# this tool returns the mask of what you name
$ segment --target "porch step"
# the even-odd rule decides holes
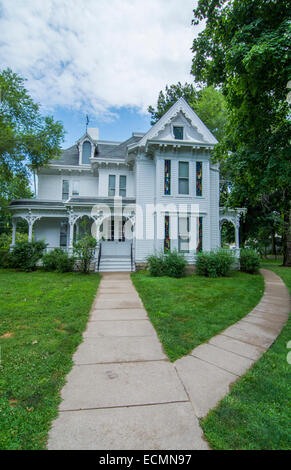
[[[101,256],[100,264],[99,268],[99,272],[116,272],[120,271],[129,272],[131,271],[131,260],[129,257],[125,256],[114,257],[106,256]]]

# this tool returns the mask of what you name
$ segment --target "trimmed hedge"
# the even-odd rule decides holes
[[[219,249],[208,252],[203,252],[197,253],[196,262],[196,273],[202,276],[215,278],[218,277],[224,277],[230,274],[231,267],[235,260],[235,255],[229,250],[223,249]]]
[[[185,276],[185,270],[187,263],[183,255],[174,250],[165,254],[161,253],[157,255],[152,255],[147,258],[149,265],[149,271],[151,276],[158,277],[163,276],[167,276],[175,278],[180,278]]]

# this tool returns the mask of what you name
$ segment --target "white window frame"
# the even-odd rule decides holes
[[[73,180],[72,183],[72,196],[79,196],[80,194],[80,181],[78,180]],[[77,185],[77,190],[75,193],[74,186],[76,183]]]
[[[182,161],[178,161],[178,195],[185,196],[189,196],[190,194],[190,162],[188,161],[184,161],[180,160]],[[187,178],[183,177],[180,177],[180,163],[187,163],[188,165],[188,176]],[[180,193],[180,180],[187,180],[188,182],[188,192],[186,193]]]
[[[127,189],[127,175],[119,175],[119,192],[119,196],[125,197],[126,197]],[[122,177],[125,178],[125,187],[121,187],[121,179]],[[125,195],[123,196],[121,194],[120,195],[121,191],[125,191]]]
[[[189,253],[190,251],[190,232],[191,222],[189,214],[180,216],[178,218],[178,251],[181,253]],[[180,228],[181,220],[184,219],[186,220],[186,225],[187,231],[186,229],[185,235],[181,235],[180,232]],[[188,248],[187,250],[181,249],[181,242],[184,242],[188,242]]]
[[[116,193],[116,175],[110,174],[108,176],[108,197],[115,197]],[[113,177],[114,179],[114,194],[110,194],[110,189],[111,191],[110,184],[110,177]]]
[[[180,141],[185,140],[185,126],[183,125],[173,124],[172,127],[172,134],[174,139]],[[183,132],[183,138],[181,139],[176,139],[174,129],[177,128],[181,128]]]
[[[61,200],[63,200],[64,201],[70,198],[70,179],[66,178],[62,178],[61,195]],[[63,195],[64,194],[63,189],[64,184],[65,180],[68,184],[68,195],[67,199],[64,198]]]

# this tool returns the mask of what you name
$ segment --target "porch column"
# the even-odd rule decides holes
[[[33,224],[32,220],[29,220],[28,225],[28,241],[31,242],[32,240],[32,234]]]
[[[16,240],[16,236],[17,220],[14,218],[12,218],[12,241],[11,246],[13,247],[15,244]]]
[[[69,245],[70,251],[73,247],[73,243],[74,227],[74,223],[73,221],[69,221]]]
[[[78,215],[75,213],[74,212],[73,208],[72,208],[68,210],[68,214],[69,232],[69,252],[71,253],[73,248],[73,244],[74,228],[75,223],[78,218]]]
[[[239,249],[239,224],[236,224],[235,227],[235,245],[236,249]]]

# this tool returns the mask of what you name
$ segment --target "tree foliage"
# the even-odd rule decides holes
[[[205,21],[206,27],[193,42],[193,65],[192,72],[196,80],[211,86],[220,86],[226,99],[230,111],[224,137],[213,154],[218,158],[225,157],[225,168],[231,182],[231,189],[228,200],[229,204],[238,206],[259,205],[263,211],[273,214],[279,214],[284,244],[284,262],[291,265],[290,218],[290,182],[291,178],[290,151],[290,107],[287,101],[287,84],[291,74],[290,50],[291,46],[290,2],[286,0],[230,0],[199,0],[198,5],[194,12],[194,24]]]
[[[32,197],[29,181],[30,175],[30,167],[33,171],[59,155],[61,150],[60,146],[64,136],[63,125],[49,116],[43,116],[40,111],[40,105],[35,103],[24,86],[25,80],[10,69],[0,70],[0,200],[2,211],[1,218],[2,225],[1,229],[7,225],[4,219],[8,217],[5,208],[13,198]]]
[[[183,85],[179,82],[170,86],[166,86],[165,91],[160,91],[157,102],[156,108],[149,106],[148,110],[151,115],[151,123],[153,126],[180,97],[183,97],[215,136],[219,140],[222,138],[227,118],[225,99],[220,91],[216,89],[212,86],[203,88],[200,90],[196,89],[192,84],[186,83]]]

